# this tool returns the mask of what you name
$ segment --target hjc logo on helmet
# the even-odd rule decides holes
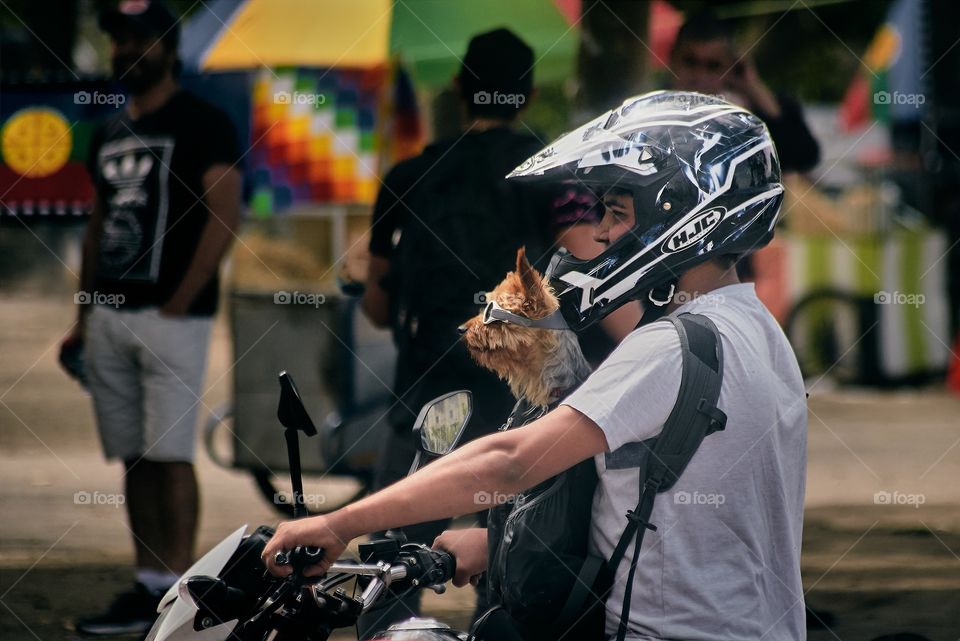
[[[682,227],[663,243],[662,252],[676,252],[690,246],[705,236],[717,226],[722,220],[726,211],[724,208],[715,208],[703,212]]]

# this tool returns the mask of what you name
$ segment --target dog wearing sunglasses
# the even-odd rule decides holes
[[[472,357],[479,365],[492,371],[507,382],[518,402],[500,430],[526,425],[544,415],[589,375],[591,369],[581,350],[577,337],[561,319],[558,301],[547,280],[531,266],[522,247],[517,253],[516,266],[488,295],[483,311],[462,325],[463,339]],[[556,599],[565,598],[571,588],[562,580],[569,575],[576,577],[578,571],[563,564],[568,552],[579,552],[579,544],[586,545],[589,519],[568,523],[565,516],[580,508],[588,515],[596,482],[595,461],[588,459],[524,492],[515,502],[492,505],[486,520],[487,578],[491,604],[496,604],[476,624],[482,638],[496,638],[505,619],[513,621],[504,599],[503,570],[508,567],[522,569],[511,580],[529,581],[531,576],[561,574],[561,580],[550,582],[556,593]],[[539,497],[543,497],[536,512],[528,511],[526,517],[517,517],[512,535],[506,538],[506,524],[518,505],[531,505]],[[523,562],[509,561],[519,550],[523,557]],[[545,588],[540,579],[535,588],[543,593]],[[538,551],[530,543],[532,538],[543,548]]]
[[[525,257],[525,248],[517,251],[516,269],[508,274],[486,297],[487,303],[483,311],[460,326],[464,341],[473,359],[481,366],[492,371],[507,382],[515,398],[541,411],[558,401],[587,377],[591,369],[580,348],[576,335],[563,324],[559,312],[559,304],[549,284]]]

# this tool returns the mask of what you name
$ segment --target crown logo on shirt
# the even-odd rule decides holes
[[[128,186],[141,184],[153,167],[153,158],[149,155],[144,155],[138,159],[135,154],[129,153],[121,157],[108,160],[102,165],[102,175],[111,183],[117,186]]]

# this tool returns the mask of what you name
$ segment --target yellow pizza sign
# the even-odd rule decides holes
[[[63,167],[69,159],[73,143],[71,127],[60,112],[47,108],[27,108],[16,113],[8,119],[0,134],[4,162],[15,172],[27,178],[41,178],[55,173]]]

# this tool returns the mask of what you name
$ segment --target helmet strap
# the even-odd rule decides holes
[[[675,280],[651,288],[647,293],[647,299],[658,307],[666,307],[671,301],[675,292],[677,281]]]
[[[677,279],[672,280],[658,285],[648,290],[643,299],[650,301],[653,305],[645,305],[643,314],[639,322],[635,328],[639,328],[657,320],[665,316],[667,307],[672,300],[676,289]]]

